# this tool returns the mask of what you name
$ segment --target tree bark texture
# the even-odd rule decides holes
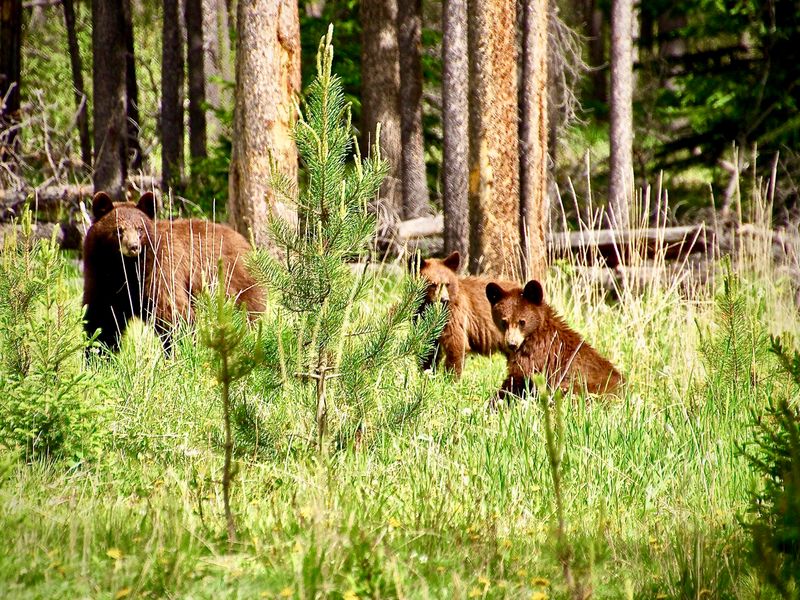
[[[94,187],[96,191],[106,191],[112,199],[119,201],[124,199],[127,174],[126,66],[125,21],[122,3],[117,0],[92,0],[93,91],[94,143]]]
[[[235,77],[231,46],[231,28],[230,23],[236,19],[229,17],[227,2],[223,0],[202,0],[203,6],[203,44],[205,56],[204,68],[205,72],[205,91],[207,103],[213,108],[231,106],[233,102],[233,91],[220,84],[217,80],[230,81]],[[206,113],[207,126],[206,140],[216,140],[223,133],[221,124],[214,111],[210,111]]]
[[[524,262],[525,280],[534,279],[543,280],[546,270],[546,235],[548,227],[549,204],[548,193],[548,64],[548,36],[549,0],[522,0],[522,79],[520,83],[520,120],[519,135],[520,193],[520,224],[521,254]]]
[[[614,226],[623,229],[629,228],[629,206],[633,183],[632,145],[633,140],[632,105],[632,21],[633,9],[632,0],[612,0],[611,34],[611,79],[609,208],[611,221]]]
[[[131,9],[131,0],[123,0],[123,7],[125,14],[126,75],[126,88],[127,92],[126,105],[128,141],[128,153],[130,157],[130,167],[135,170],[141,170],[143,163],[142,149],[139,138],[140,126],[139,97],[135,61],[135,50],[133,20]]]
[[[421,58],[422,0],[401,0],[398,4],[397,30],[399,55],[400,81],[399,95],[401,112],[401,165],[403,200],[403,218],[407,219],[423,216],[429,212],[429,198],[426,173],[422,119],[422,79]]]
[[[246,237],[252,235],[257,245],[266,246],[269,242],[267,218],[270,212],[287,213],[290,209],[277,201],[270,184],[270,159],[286,176],[297,178],[297,151],[291,133],[295,117],[295,96],[300,92],[301,80],[300,62],[301,55],[298,8],[296,0],[239,0],[237,18],[238,24],[234,126],[231,168],[229,176],[229,216],[232,225]]]
[[[189,119],[189,141],[190,155],[193,160],[206,157],[207,153],[206,115],[205,106],[206,99],[205,88],[206,83],[203,20],[203,0],[185,0],[185,22],[187,37],[187,64],[189,105],[188,109]]]
[[[172,186],[179,185],[183,177],[184,151],[184,115],[183,111],[184,65],[184,35],[182,24],[181,0],[164,0],[163,7],[162,84],[161,117],[162,159],[162,188],[165,192]]]
[[[13,157],[16,153],[17,139],[17,129],[15,125],[20,121],[20,96],[22,44],[22,0],[0,0],[0,162],[13,161]]]
[[[362,146],[367,152],[374,139],[378,123],[381,123],[380,142],[381,155],[390,162],[390,170],[381,188],[381,197],[385,205],[400,217],[403,213],[401,171],[401,125],[399,96],[400,78],[396,22],[397,18],[397,0],[362,0],[360,6],[360,16],[362,27],[362,42],[361,55],[362,83],[361,98],[362,104],[361,127]]]
[[[589,40],[589,65],[592,69],[591,75],[593,95],[596,101],[606,103],[608,94],[606,80],[607,72],[605,66],[606,59],[605,54],[605,17],[602,10],[599,6],[599,0],[587,0],[587,36]]]
[[[470,267],[472,272],[482,272],[499,276],[511,276],[518,272],[519,260],[519,167],[518,142],[516,0],[471,0],[469,16],[470,104],[470,167],[469,184],[470,206]]]
[[[443,108],[443,156],[442,175],[444,219],[444,248],[446,253],[457,251],[461,253],[463,261],[467,264],[469,255],[468,165],[469,143],[469,72],[467,30],[467,0],[444,0],[442,21],[443,37],[442,46],[443,80],[442,84]]]
[[[68,49],[70,60],[76,108],[76,119],[81,149],[81,159],[87,169],[91,169],[92,159],[92,147],[88,121],[87,104],[82,68],[82,60],[80,54],[76,30],[76,21],[73,0],[63,0],[62,3],[67,34]]]

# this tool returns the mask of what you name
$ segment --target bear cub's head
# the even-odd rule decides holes
[[[516,286],[505,289],[495,282],[488,283],[486,287],[486,296],[492,308],[492,316],[495,324],[503,335],[503,343],[506,349],[512,352],[517,350],[527,337],[542,327],[546,316],[546,306],[543,302],[543,290],[541,284],[535,280],[531,280],[524,287]]]
[[[135,257],[139,256],[153,236],[156,205],[155,198],[152,192],[148,192],[142,195],[136,204],[126,202],[115,205],[105,192],[97,192],[94,197],[92,203],[93,223],[89,232],[109,242],[109,246],[116,246],[124,257]]]
[[[459,252],[454,252],[445,259],[430,258],[419,260],[419,275],[428,282],[426,293],[425,303],[430,304],[436,302],[448,303],[455,299],[459,292],[459,282],[458,271],[461,259]],[[413,256],[410,263],[411,271],[415,272],[416,256]]]

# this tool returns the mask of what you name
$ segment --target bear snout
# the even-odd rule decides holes
[[[141,253],[142,247],[140,240],[136,239],[129,240],[123,239],[121,244],[121,248],[122,252],[125,256],[132,257],[138,256]]]
[[[505,333],[505,343],[508,348],[513,351],[517,350],[522,344],[524,340],[524,336],[522,332],[519,328],[514,327],[508,329]]]

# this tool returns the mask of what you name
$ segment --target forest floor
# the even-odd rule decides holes
[[[724,288],[722,274],[708,283],[686,286],[675,280],[658,280],[635,293],[623,290],[614,301],[565,262],[552,266],[546,285],[547,297],[569,323],[616,363],[629,382],[621,396],[564,399],[560,496],[564,504],[566,547],[557,539],[554,486],[546,450],[543,406],[529,399],[492,413],[486,404],[504,377],[504,357],[469,357],[462,379],[412,372],[392,389],[400,396],[421,380],[425,391],[419,415],[398,427],[383,429],[369,445],[335,452],[321,462],[309,448],[314,410],[295,397],[262,395],[255,376],[239,389],[269,426],[252,441],[240,443],[232,500],[239,541],[228,550],[221,488],[222,446],[221,406],[214,379],[192,330],[178,340],[174,356],[166,359],[155,336],[141,326],[128,333],[118,356],[84,362],[80,354],[67,359],[65,368],[86,373],[82,386],[95,402],[104,431],[99,452],[84,461],[28,462],[4,451],[0,470],[0,598],[552,598],[567,597],[561,558],[568,555],[572,573],[598,598],[754,598],[761,592],[758,577],[747,561],[748,536],[741,524],[759,480],[741,449],[753,436],[753,417],[773,396],[788,393],[765,362],[758,382],[725,382],[722,362],[709,351],[711,341],[730,325],[766,334],[800,330],[788,283],[773,278],[771,270],[740,264],[742,323],[735,324],[715,300]],[[69,266],[51,287],[70,310],[80,311],[81,279],[76,269]],[[371,302],[391,302],[398,280],[383,276],[376,281]]]

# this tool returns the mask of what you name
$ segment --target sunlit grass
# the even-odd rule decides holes
[[[496,413],[486,411],[487,402],[505,376],[504,357],[469,357],[462,380],[414,372],[385,390],[401,396],[423,384],[425,401],[419,418],[396,428],[383,429],[370,445],[337,452],[321,463],[312,449],[312,420],[303,398],[263,394],[257,372],[237,391],[260,410],[268,447],[237,446],[238,469],[232,491],[239,541],[232,553],[227,551],[221,489],[222,441],[220,413],[212,376],[192,329],[178,335],[175,356],[165,360],[156,337],[144,326],[130,330],[117,357],[90,362],[88,368],[107,390],[111,429],[103,457],[72,469],[62,463],[26,465],[4,457],[0,463],[0,596],[12,598],[240,597],[305,598],[547,598],[566,596],[554,533],[554,497],[545,448],[542,409],[535,401],[523,401]],[[719,277],[686,288],[663,276],[644,290],[619,289],[613,301],[587,275],[567,262],[552,266],[546,285],[547,298],[581,334],[618,364],[629,383],[619,396],[566,399],[564,409],[563,493],[567,536],[573,548],[573,571],[593,589],[595,598],[753,597],[763,592],[746,560],[747,540],[739,521],[758,482],[739,446],[751,438],[752,413],[784,384],[770,379],[747,396],[716,397],[705,383],[709,368],[699,348],[715,319],[714,296],[722,284]],[[768,267],[753,268],[758,249],[736,263],[753,315],[770,333],[799,330],[787,282],[770,278]],[[369,303],[386,304],[396,297],[397,279],[387,275],[378,281]],[[75,276],[58,283],[66,297],[80,297],[80,280]]]

